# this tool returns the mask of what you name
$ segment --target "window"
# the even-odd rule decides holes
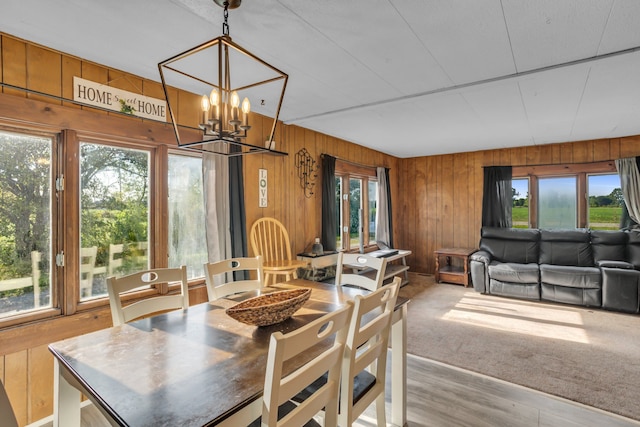
[[[377,205],[378,189],[378,185],[377,181],[368,181],[368,187],[369,191],[368,195],[369,205],[368,203],[369,225],[369,239],[368,243],[371,245],[376,243],[376,235]]]
[[[0,318],[51,307],[54,288],[51,282],[50,266],[51,250],[51,212],[52,154],[53,138],[0,131]]]
[[[342,248],[342,219],[344,214],[342,207],[343,207],[342,202],[343,198],[341,186],[342,182],[342,178],[338,176],[335,177],[336,185],[336,229],[337,233],[336,240],[336,248]]]
[[[208,260],[208,255],[204,230],[205,219],[202,174],[202,158],[183,155],[169,154],[169,160],[168,171],[169,175],[168,180],[169,189],[168,208],[169,226],[168,241],[169,267],[178,267],[186,264],[189,278],[204,277],[204,265]]]
[[[613,161],[589,163],[541,166],[527,166],[513,167],[513,203],[512,218],[514,227],[549,228],[569,228],[618,229],[621,215],[621,197],[620,182]]]
[[[80,213],[81,217],[80,240],[80,301],[107,296],[106,275],[123,275],[149,268],[149,220],[150,152],[144,151],[82,142],[80,146],[80,176],[81,188]]]
[[[374,168],[358,166],[337,159],[336,164],[336,193],[338,222],[336,248],[346,250],[363,250],[367,247],[375,244],[376,213],[378,192],[376,172]],[[348,189],[347,193],[342,189]]]
[[[349,181],[348,205],[349,219],[348,223],[349,231],[349,245],[347,249],[357,247],[362,247],[364,243],[362,240],[364,236],[362,225],[362,179],[350,178]]]
[[[512,179],[513,202],[512,211],[512,226],[515,228],[529,228],[529,178],[524,178],[522,179]]]
[[[619,229],[624,200],[622,194],[619,174],[595,174],[587,176],[588,196],[588,225],[590,229],[615,230]]]
[[[577,226],[577,196],[576,177],[557,177],[553,178],[540,178],[538,182],[538,196],[539,200],[538,209],[538,227],[549,229],[574,228]]]

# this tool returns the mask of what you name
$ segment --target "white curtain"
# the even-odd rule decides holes
[[[384,242],[387,246],[391,247],[391,240],[389,222],[390,222],[389,211],[389,201],[387,177],[386,171],[384,167],[377,167],[378,189],[378,205],[376,211],[376,240]]]
[[[232,257],[232,252],[230,228],[229,191],[229,171],[228,160],[227,156],[203,153],[203,185],[205,212],[205,229],[209,262],[215,262]]]
[[[630,218],[635,222],[640,224],[640,173],[635,158],[625,158],[621,159],[617,159],[615,162],[618,173],[620,176],[621,188],[625,202]]]

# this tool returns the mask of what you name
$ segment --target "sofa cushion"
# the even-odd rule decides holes
[[[602,307],[606,309],[632,313],[638,313],[640,308],[640,271],[634,270],[622,270],[614,268],[602,268]]]
[[[488,268],[490,278],[497,281],[513,283],[538,283],[539,279],[539,268],[538,264],[532,263],[527,264],[507,263],[503,263],[492,261]]]
[[[489,285],[489,294],[495,295],[535,300],[540,300],[540,285],[537,283],[527,283],[529,284],[502,282],[491,279]]]
[[[626,261],[626,248],[628,237],[628,232],[620,231],[591,230],[591,241],[594,260],[596,264],[600,261],[606,260],[609,261]]]
[[[593,267],[594,264],[590,240],[590,234],[588,229],[577,229],[573,230],[540,230],[540,251],[539,264],[549,264],[565,266],[570,266]]]
[[[480,249],[485,251],[491,254],[493,260],[504,262],[511,262],[520,264],[537,263],[539,254],[539,240],[540,234],[538,229],[522,229],[483,227],[481,233]]]
[[[602,290],[600,289],[575,288],[563,286],[553,285],[542,283],[540,287],[540,299],[550,301],[558,302],[562,303],[592,307],[600,307],[602,303]]]
[[[601,288],[601,273],[599,268],[595,267],[581,267],[545,264],[540,264],[540,271],[541,283],[566,287],[577,288],[582,288],[597,289]]]
[[[624,261],[601,260],[595,263],[597,267],[602,267],[624,269],[634,269],[634,267],[631,263]]]

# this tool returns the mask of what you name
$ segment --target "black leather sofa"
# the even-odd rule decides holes
[[[482,227],[479,250],[470,256],[470,268],[473,287],[477,292],[534,300],[544,300],[606,309],[631,313],[638,313],[640,309],[640,233],[635,231],[600,231],[585,229],[559,230],[529,229],[513,229]]]

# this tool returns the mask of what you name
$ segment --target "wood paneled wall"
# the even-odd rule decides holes
[[[175,137],[170,125],[84,107],[64,99],[73,99],[73,77],[77,76],[155,98],[164,98],[161,84],[77,58],[0,33],[0,82],[23,89],[0,88],[0,123],[20,128],[59,132],[67,129],[99,137],[123,138],[166,151],[166,147],[177,147]],[[319,169],[313,196],[306,198],[299,182],[294,154],[304,147],[320,165],[320,154],[327,153],[341,159],[372,166],[384,166],[392,169],[391,183],[394,193],[398,188],[398,159],[366,148],[295,126],[286,126],[279,123],[276,135],[277,149],[290,154],[283,157],[253,154],[243,158],[247,227],[247,233],[256,219],[267,216],[276,217],[284,223],[290,233],[293,253],[303,252],[321,232],[321,175]],[[46,344],[68,337],[110,326],[108,305],[100,308],[72,315],[9,328],[0,328],[0,380],[4,383],[21,426],[51,415],[53,408],[53,359]],[[251,120],[253,127],[251,144],[262,145],[270,129],[270,120],[252,114]],[[268,172],[268,206],[260,209],[258,202],[258,171],[261,167]],[[191,303],[205,302],[206,294],[202,286],[191,290]]]
[[[319,170],[313,196],[306,198],[297,176],[294,154],[304,147],[318,163],[323,152],[341,159],[370,166],[385,166],[391,169],[394,231],[396,246],[414,251],[408,261],[412,271],[434,273],[434,249],[446,246],[476,247],[479,240],[484,166],[580,163],[640,155],[640,137],[579,142],[404,159],[399,159],[300,127],[279,125],[276,134],[277,149],[290,153],[286,157],[251,155],[243,157],[247,229],[260,217],[272,216],[282,221],[289,230],[294,254],[304,251],[321,232],[321,175]],[[21,426],[52,414],[53,376],[53,360],[46,347],[47,342],[108,326],[108,309],[104,307],[91,312],[0,331],[0,378],[6,386]],[[150,81],[58,52],[0,33],[0,78],[2,82],[68,99],[72,98],[72,76],[77,76],[136,92],[142,90],[144,95],[163,98],[162,87],[156,82]],[[27,127],[43,126],[49,129],[73,129],[115,135],[154,144],[176,146],[170,126],[91,109],[87,111],[73,103],[3,87],[0,97],[0,119],[8,118]],[[258,170],[262,168],[268,171],[268,207],[258,208]],[[201,287],[192,290],[192,302],[205,301],[206,295]],[[254,117],[254,131],[261,125],[265,136],[268,132],[268,120]],[[258,145],[265,141],[258,132],[250,142]]]
[[[483,185],[483,167],[506,165],[516,166],[547,165],[596,162],[640,155],[640,135],[630,137],[513,148],[404,159],[399,160],[400,177],[400,211],[394,211],[394,223],[401,226],[394,231],[398,237],[396,246],[411,249],[414,253],[407,259],[412,271],[433,273],[435,266],[434,250],[444,247],[477,247],[480,237]]]

